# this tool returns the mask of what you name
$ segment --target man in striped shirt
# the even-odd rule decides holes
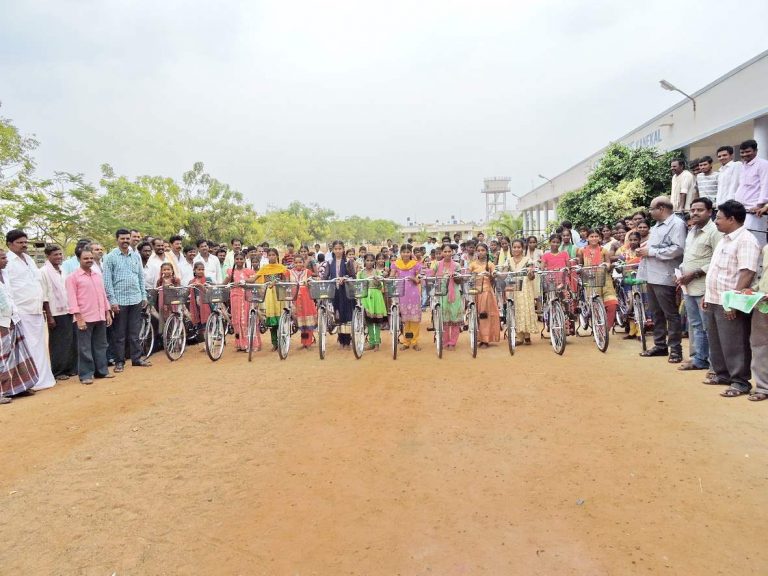
[[[699,172],[696,177],[699,196],[707,198],[714,204],[717,200],[718,190],[718,174],[713,171],[713,159],[709,156],[704,156],[699,159]]]
[[[122,372],[125,364],[126,339],[129,343],[132,366],[151,366],[150,362],[141,356],[142,350],[139,338],[141,311],[146,304],[146,293],[142,263],[138,253],[130,248],[131,234],[128,229],[118,229],[115,235],[118,246],[105,257],[103,267],[105,289],[114,317],[111,335],[112,340],[111,345],[115,360],[114,372]]]
[[[724,235],[714,249],[712,257],[706,276],[706,288],[703,306],[707,323],[707,335],[709,340],[710,362],[714,375],[705,380],[705,384],[725,384],[731,386],[720,394],[725,397],[733,397],[748,393],[751,388],[751,379],[750,316],[738,310],[726,310],[723,306],[723,292],[745,290],[751,286],[757,270],[760,251],[757,240],[744,226],[747,213],[744,205],[734,200],[730,200],[721,205],[715,220],[716,228]]]

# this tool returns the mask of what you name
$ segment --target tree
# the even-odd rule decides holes
[[[33,176],[36,164],[32,154],[39,144],[34,138],[23,136],[9,118],[0,117],[0,225],[4,229],[8,228],[10,223],[15,221],[18,204],[23,198],[26,192],[35,187]]]
[[[494,216],[488,223],[488,229],[489,233],[495,233],[497,230],[502,232],[506,236],[513,239],[520,236],[523,230],[523,220],[522,216],[515,216],[511,213],[507,212],[501,212],[494,215]]]
[[[672,159],[682,157],[680,150],[662,153],[653,148],[630,148],[622,144],[614,143],[608,147],[582,188],[566,193],[560,200],[558,207],[558,216],[573,222],[575,226],[585,225],[590,227],[612,222],[619,217],[628,215],[624,213],[605,211],[610,202],[601,200],[600,196],[610,191],[615,191],[622,181],[639,181],[642,186],[642,194],[636,197],[636,206],[647,206],[653,197],[664,194],[669,188],[669,166]],[[631,191],[635,196],[637,183],[630,188],[624,188],[624,192]]]

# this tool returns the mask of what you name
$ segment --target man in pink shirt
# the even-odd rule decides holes
[[[79,377],[82,384],[92,384],[95,378],[114,378],[113,374],[109,373],[107,359],[107,343],[106,328],[112,324],[112,314],[101,275],[92,270],[94,258],[90,248],[77,248],[76,253],[80,266],[66,278],[66,283],[69,312],[73,316],[77,326],[77,343],[79,362]]]
[[[766,245],[766,232],[768,227],[765,216],[768,212],[768,160],[757,157],[757,142],[753,140],[746,140],[740,144],[740,154],[743,165],[740,176],[739,186],[736,191],[735,200],[744,205],[747,211],[745,226],[756,238],[761,248]]]

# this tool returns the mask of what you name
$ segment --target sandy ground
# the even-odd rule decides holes
[[[458,350],[438,361],[431,349],[404,352],[395,363],[386,352],[367,353],[361,361],[332,347],[324,363],[312,352],[294,350],[285,362],[264,351],[251,363],[231,350],[215,365],[194,348],[175,364],[156,354],[154,369],[128,369],[119,378],[86,387],[72,381],[0,408],[0,428],[4,439],[0,466],[0,574],[154,575],[158,574],[327,575],[497,575],[768,574],[768,557],[759,539],[768,518],[767,403],[718,397],[721,388],[701,385],[701,372],[679,373],[660,358],[638,359],[639,344],[614,339],[607,354],[600,354],[589,339],[572,340],[563,358],[555,355],[545,340],[520,349],[513,359],[502,345],[470,358],[464,335]]]

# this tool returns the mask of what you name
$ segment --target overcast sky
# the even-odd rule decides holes
[[[295,200],[320,203],[344,215],[356,214],[406,220],[482,219],[484,213],[481,184],[487,176],[511,176],[513,193],[525,194],[540,173],[552,177],[678,101],[680,96],[658,88],[661,77],[692,93],[767,47],[768,1],[737,2],[645,0],[641,2],[606,1],[424,0],[373,2],[364,0],[176,1],[0,0],[0,115],[11,118],[24,133],[35,134],[42,144],[36,154],[41,176],[60,170],[80,172],[97,182],[100,164],[109,162],[119,174],[180,176],[196,161],[203,161],[210,174],[240,190],[260,211]]]

